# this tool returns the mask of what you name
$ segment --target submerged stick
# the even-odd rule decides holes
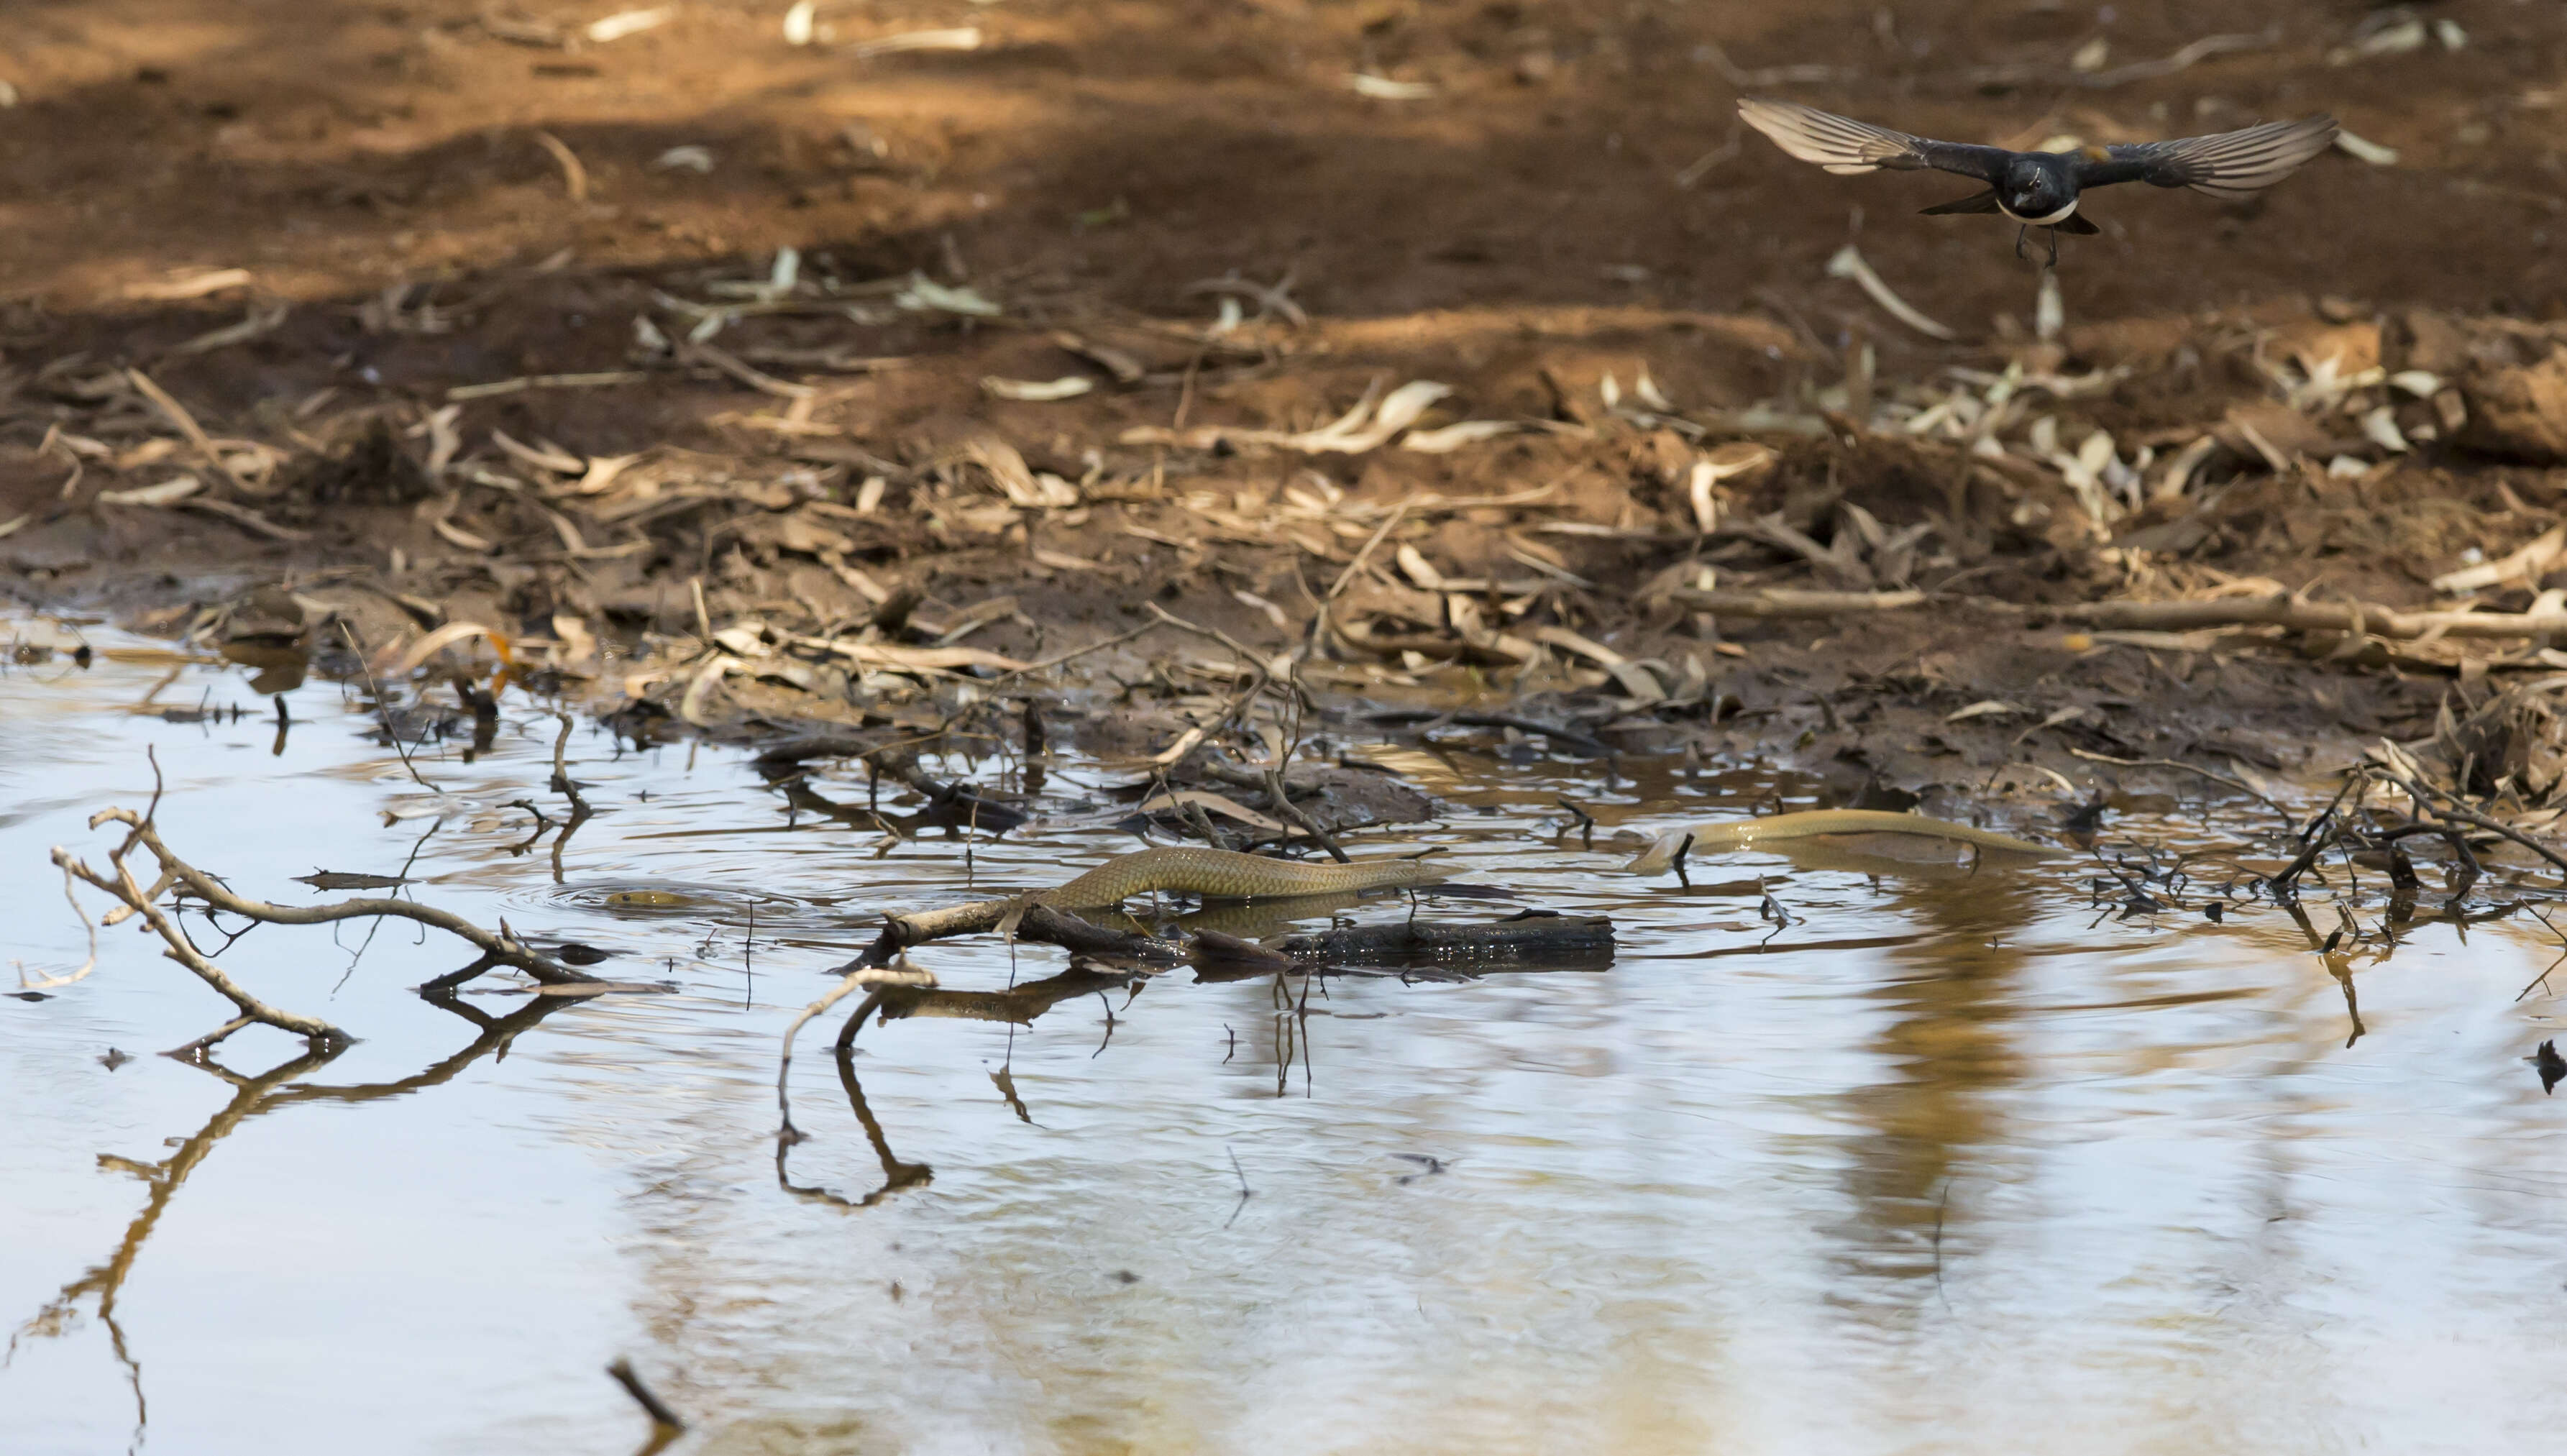
[[[2555,849],[2510,825],[2468,809],[2456,795],[2444,790],[2420,787],[2403,776],[2374,767],[2368,771],[2398,785],[2420,809],[2420,820],[2428,813],[2432,818],[2459,822],[2496,835],[2532,851],[2562,871],[2567,871],[2567,858]]]
[[[352,628],[343,620],[340,624],[342,635],[365,672],[369,688],[375,699],[379,717],[387,736],[413,780],[432,792],[443,793],[442,789],[425,778],[416,767],[409,748],[404,742],[390,716],[390,704],[376,678],[370,659],[356,639]]]
[[[647,1413],[657,1426],[671,1432],[684,1432],[686,1424],[642,1379],[628,1358],[620,1358],[607,1367],[607,1371]]]

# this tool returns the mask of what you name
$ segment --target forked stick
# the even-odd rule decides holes
[[[137,915],[163,942],[163,954],[191,972],[234,1006],[240,1015],[216,1031],[176,1049],[176,1055],[198,1052],[250,1024],[267,1024],[303,1037],[316,1047],[340,1047],[353,1038],[328,1021],[273,1007],[244,989],[191,942],[163,897],[180,888],[208,908],[262,924],[307,925],[389,916],[442,930],[471,944],[481,955],[469,967],[428,983],[424,990],[446,990],[483,971],[503,966],[520,970],[549,987],[610,990],[616,985],[565,967],[516,939],[503,924],[495,935],[447,911],[391,898],[357,898],[308,907],[288,907],[245,897],[176,855],[160,837],[153,817],[159,797],[157,756],[152,758],[156,786],[150,807],[141,812],[115,806],[101,811],[90,820],[92,830],[111,823],[125,824],[130,832],[108,855],[106,870],[96,869],[66,846],[55,846],[50,859],[68,875],[107,893],[120,903],[98,923],[109,927]],[[127,859],[138,848],[149,851],[159,870],[147,887],[137,878]]]

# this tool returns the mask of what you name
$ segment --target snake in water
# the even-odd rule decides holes
[[[1226,850],[1180,846],[1151,848],[1117,857],[1054,888],[1031,896],[1037,902],[1064,909],[1108,907],[1150,891],[1178,891],[1219,898],[1246,899],[1344,893],[1427,884],[1445,878],[1445,871],[1423,860],[1407,858],[1378,859],[1337,864],[1305,863]]]
[[[1889,833],[1937,838],[1995,851],[2038,856],[2057,854],[2053,848],[1998,832],[1909,813],[1870,810],[1829,809],[1706,823],[1662,833],[1649,848],[1625,866],[1629,873],[1658,875],[1671,867],[1679,853],[1716,853],[1753,848],[1767,843],[1833,835]]]
[[[1151,891],[1185,892],[1213,898],[1252,899],[1350,893],[1375,889],[1420,886],[1444,880],[1447,870],[1417,858],[1385,858],[1337,864],[1311,864],[1212,848],[1158,847],[1121,855],[1058,886],[1017,897],[988,900],[894,917],[888,934],[903,945],[992,930],[1030,904],[1062,911],[1102,909]]]
[[[1158,847],[1120,856],[1049,889],[895,917],[887,934],[896,946],[995,929],[1030,904],[1066,911],[1112,907],[1131,897],[1155,891],[1185,892],[1215,898],[1254,899],[1330,894],[1426,885],[1446,878],[1441,867],[1417,858],[1384,858],[1340,864],[1312,864],[1212,848]],[[1775,841],[1840,834],[1894,833],[1936,837],[1992,850],[2033,855],[2052,855],[2050,848],[1996,832],[1911,814],[1840,809],[1812,811],[1706,824],[1667,833],[1627,867],[1632,873],[1655,874],[1671,866],[1678,851],[1723,852]]]

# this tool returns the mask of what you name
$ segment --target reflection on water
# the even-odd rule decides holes
[[[234,1071],[210,1055],[192,1056],[182,1063],[209,1073],[233,1088],[233,1095],[194,1133],[166,1140],[175,1150],[166,1158],[147,1163],[109,1153],[99,1154],[99,1167],[140,1178],[145,1190],[143,1206],[125,1229],[109,1257],[69,1283],[13,1334],[9,1351],[14,1355],[20,1338],[61,1336],[80,1316],[85,1303],[109,1333],[113,1350],[132,1381],[137,1442],[149,1421],[143,1372],[117,1319],[117,1297],[171,1199],[215,1147],[250,1119],[303,1102],[355,1104],[405,1095],[442,1084],[483,1055],[503,1054],[515,1035],[570,1003],[562,998],[533,997],[505,1017],[494,1017],[470,1005],[441,997],[428,1002],[479,1027],[479,1034],[462,1048],[412,1075],[382,1082],[352,1085],[313,1085],[296,1080],[331,1064],[345,1047],[310,1048],[251,1076]]]
[[[775,1137],[775,1037],[892,911],[1050,881],[1130,847],[1089,765],[1055,761],[1047,797],[930,760],[929,772],[1035,815],[1007,833],[827,759],[762,773],[742,754],[572,732],[564,766],[592,813],[578,827],[551,765],[558,720],[523,704],[419,747],[415,780],[362,697],[270,662],[117,661],[0,675],[0,861],[16,869],[12,955],[34,976],[77,967],[86,941],[42,873],[46,845],[88,843],[87,814],[149,792],[148,743],[170,782],[160,821],[173,844],[250,893],[305,903],[313,871],[410,877],[405,893],[681,987],[665,997],[413,996],[453,954],[405,924],[249,934],[220,959],[277,1004],[323,1012],[362,1039],[326,1054],[253,1030],[201,1063],[143,1054],[199,1033],[221,1008],[130,934],[110,933],[95,976],[0,1008],[0,1171],[12,1222],[0,1249],[0,1450],[631,1452],[653,1433],[603,1368],[622,1355],[692,1424],[669,1451],[2089,1451],[2525,1450],[2567,1413],[2547,1334],[2567,1298],[2554,1075],[2553,936],[2506,907],[2541,884],[2498,867],[2456,899],[2372,873],[2345,917],[2329,893],[2275,907],[2147,847],[2248,854],[2271,813],[2243,802],[2138,806],[2105,824],[2113,863],[1898,862],[1856,842],[1696,865],[1693,885],[1622,878],[1615,833],[1812,800],[1812,780],[1481,757],[1467,739],[1365,751],[1429,775],[1450,812],[1374,845],[1447,848],[1460,877],[1517,891],[1517,905],[1428,900],[1422,915],[1476,920],[1533,908],[1616,918],[1610,965],[1352,975],[1111,968],[990,938],[918,951],[944,985],[875,995],[848,1046],[794,1064],[795,1141]],[[1307,904],[1134,907],[1133,928],[1185,925],[1253,939],[1410,915],[1400,896]],[[1593,849],[1556,803],[1564,795],[1598,817]]]
[[[884,1183],[871,1192],[852,1199],[819,1187],[795,1185],[787,1175],[788,1152],[797,1138],[780,1135],[776,1140],[776,1179],[779,1187],[799,1198],[824,1202],[848,1209],[868,1209],[900,1190],[927,1185],[933,1181],[933,1169],[926,1164],[902,1162],[892,1151],[881,1125],[867,1106],[855,1069],[852,1048],[839,1048],[834,1057],[838,1074],[852,1111],[881,1164]],[[1029,1121],[1009,1090],[1010,1105]],[[993,1077],[1005,1078],[1002,1071]]]

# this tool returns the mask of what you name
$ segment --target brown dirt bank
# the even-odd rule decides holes
[[[967,699],[1049,697],[1070,681],[1101,746],[1148,755],[1228,712],[1260,663],[1305,645],[1304,685],[1322,697],[1506,708],[1635,748],[1784,752],[1845,777],[1996,794],[2158,774],[2098,760],[2169,758],[2274,772],[2436,731],[2438,715],[2565,664],[2543,637],[2386,630],[2377,608],[2549,611],[2550,547],[2465,593],[2433,578],[2542,540],[2567,489],[2555,115],[2567,38],[2520,6],[2436,6],[2461,42],[2318,5],[2169,6],[2097,28],[2062,11],[1975,4],[1633,9],[1595,4],[822,7],[822,44],[786,46],[779,6],[689,3],[656,29],[593,43],[586,14],[200,1],[28,6],[1,20],[0,199],[14,242],[0,265],[0,579],[24,602],[215,641],[394,644],[459,622],[497,631],[519,663],[716,729],[950,720]],[[2061,274],[2069,328],[2048,340],[2002,230],[1908,215],[1944,193],[1912,177],[1833,179],[1790,163],[1730,121],[1740,83],[1953,137],[2123,140],[2327,108],[2398,162],[2332,154],[2253,205],[2118,194]],[[1973,604],[2256,600],[2286,590],[2368,611],[2346,632],[2276,626],[2092,627]],[[1795,620],[1738,615],[1736,593],[1775,588],[1929,593],[1925,606]],[[1960,334],[1946,343],[1908,331],[1826,265],[1850,238],[1902,297]],[[1015,670],[1157,622],[1158,607],[1241,647],[1168,628],[1034,675]],[[970,25],[976,49],[859,54],[863,42]],[[2177,70],[2147,65],[2213,33],[2252,38]],[[1353,75],[1432,89],[1406,101],[1364,94]]]

